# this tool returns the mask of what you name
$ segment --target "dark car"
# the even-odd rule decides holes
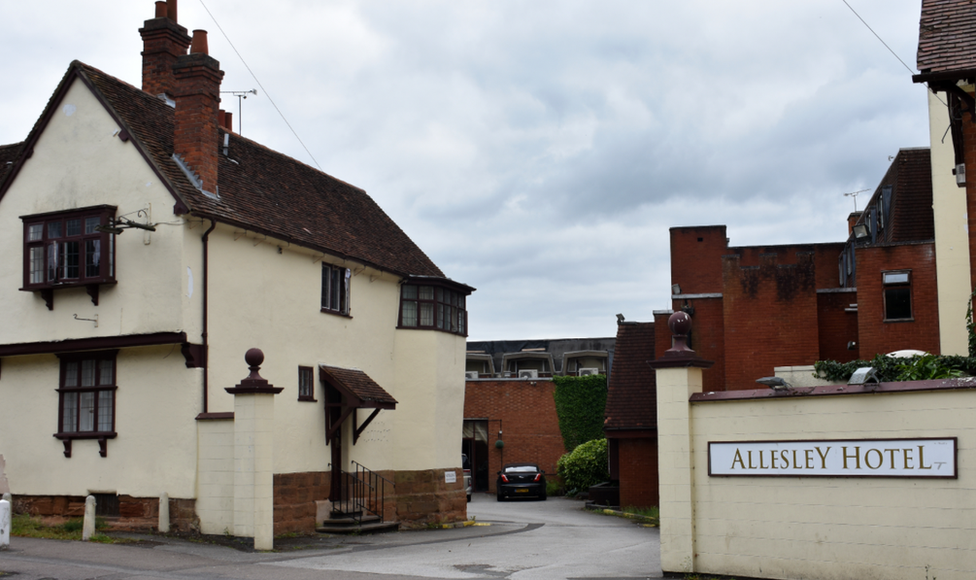
[[[496,485],[498,501],[515,497],[532,497],[542,500],[546,500],[546,481],[544,473],[536,464],[525,463],[506,464],[498,474]]]

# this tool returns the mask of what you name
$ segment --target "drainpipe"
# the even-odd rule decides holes
[[[209,350],[208,327],[208,275],[209,271],[208,262],[208,248],[209,236],[216,226],[216,222],[210,219],[211,223],[209,229],[202,235],[203,255],[203,271],[202,294],[203,307],[202,311],[202,339],[204,356],[203,365],[204,372],[203,383],[203,413],[208,413],[208,407]]]

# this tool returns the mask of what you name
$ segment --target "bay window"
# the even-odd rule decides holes
[[[410,283],[401,285],[400,328],[411,328],[440,330],[462,335],[467,335],[466,291],[435,283]]]

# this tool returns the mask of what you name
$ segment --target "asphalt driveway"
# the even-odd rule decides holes
[[[475,494],[467,512],[476,524],[468,527],[345,537],[334,536],[311,542],[281,542],[281,551],[270,553],[243,552],[226,546],[152,536],[140,545],[110,545],[13,538],[9,551],[0,552],[0,572],[17,573],[16,580],[52,579],[67,580],[107,577],[114,579],[267,579],[392,580],[398,578],[450,578],[454,579],[509,578],[516,580],[540,580],[577,578],[628,579],[661,577],[658,529],[644,528],[632,521],[583,511],[582,502],[560,498],[537,501],[496,502],[494,496]]]

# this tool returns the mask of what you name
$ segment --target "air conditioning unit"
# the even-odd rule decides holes
[[[599,369],[597,368],[579,368],[579,376],[599,375]]]
[[[518,378],[531,378],[533,379],[538,378],[538,370],[534,369],[528,369],[524,370],[518,370]]]
[[[476,371],[467,371],[466,370],[465,375],[466,380],[473,379],[478,379],[480,374]]]

